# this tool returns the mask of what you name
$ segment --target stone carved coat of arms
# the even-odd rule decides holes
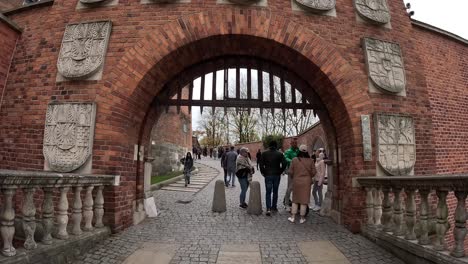
[[[326,11],[330,10],[334,8],[336,4],[336,0],[295,0],[298,4],[306,8],[318,11]]]
[[[112,25],[110,21],[100,21],[98,22],[87,22],[67,25],[63,38],[60,52],[57,64],[58,70],[63,77],[71,79],[84,79],[94,74],[102,67],[106,52]]]
[[[48,105],[46,116],[43,147],[43,154],[51,170],[59,172],[71,172],[81,167],[91,155],[94,135],[94,130],[96,110],[96,105],[93,103],[53,103]]]
[[[228,0],[231,2],[239,4],[251,4],[261,1],[259,0]]]
[[[390,14],[386,0],[354,0],[355,6],[358,14],[365,19],[375,23],[385,24],[390,22]]]
[[[363,44],[369,77],[375,86],[385,92],[394,93],[392,94],[398,93],[404,90],[406,85],[404,65],[400,46],[396,43],[388,42],[370,38],[363,38]]]
[[[413,170],[416,160],[416,150],[414,128],[414,122],[412,117],[406,116],[387,114],[376,114],[376,123],[378,143],[378,162],[382,169],[388,174],[394,176],[402,176],[409,175]]]

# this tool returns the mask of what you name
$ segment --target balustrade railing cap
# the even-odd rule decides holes
[[[9,186],[19,187],[32,186],[51,187],[68,186],[91,185],[118,185],[119,176],[115,175],[82,174],[68,173],[62,173],[43,171],[31,171],[9,170],[0,170],[0,187],[5,188]]]
[[[449,175],[441,175],[407,176],[393,176],[361,177],[355,178],[361,187],[386,187],[401,188],[424,189],[452,190],[467,191],[468,189],[468,174],[453,174]]]

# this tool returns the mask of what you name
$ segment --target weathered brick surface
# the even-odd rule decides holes
[[[106,192],[106,217],[115,231],[128,227],[132,219],[132,203],[137,192],[141,198],[143,168],[142,163],[133,160],[134,144],[149,145],[151,129],[159,116],[157,104],[152,101],[159,96],[164,86],[186,68],[202,61],[228,54],[252,56],[270,60],[299,75],[309,86],[302,91],[307,96],[318,95],[325,108],[318,112],[330,148],[341,152],[332,208],[341,212],[344,225],[357,231],[364,215],[364,197],[361,190],[352,187],[351,177],[375,174],[375,146],[373,161],[363,162],[360,123],[360,115],[379,112],[408,113],[415,118],[417,153],[416,174],[465,171],[466,155],[463,149],[466,114],[463,107],[466,100],[458,97],[467,86],[466,45],[460,45],[435,33],[425,32],[411,25],[401,1],[388,1],[392,12],[392,30],[356,21],[356,14],[351,1],[337,0],[337,18],[291,11],[290,1],[268,0],[268,8],[227,5],[217,5],[215,0],[197,1],[182,4],[142,5],[139,0],[120,0],[118,6],[76,10],[76,1],[56,0],[52,6],[41,6],[11,15],[12,19],[24,29],[14,57],[5,92],[4,104],[0,112],[0,146],[1,168],[39,170],[43,169],[42,141],[46,105],[51,101],[95,101],[98,105],[98,109],[93,156],[93,172],[98,173],[121,174],[122,186]],[[110,18],[113,25],[102,81],[71,81],[56,83],[56,63],[66,23]],[[407,83],[407,97],[400,97],[368,93],[364,56],[360,39],[369,36],[397,42],[401,45],[405,63]],[[448,111],[453,115],[448,120],[442,115]],[[444,72],[450,77],[438,78]],[[449,104],[444,103],[443,97],[449,99]],[[450,60],[446,67],[447,56]]]

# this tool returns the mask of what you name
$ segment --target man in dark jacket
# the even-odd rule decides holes
[[[260,167],[261,174],[265,177],[266,195],[266,202],[267,210],[266,215],[269,216],[271,215],[271,211],[277,211],[278,191],[281,179],[281,175],[286,168],[287,163],[283,154],[277,150],[277,141],[271,141],[269,145],[269,149],[262,153]],[[273,200],[271,194],[273,191]]]

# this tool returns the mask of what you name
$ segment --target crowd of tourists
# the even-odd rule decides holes
[[[278,144],[275,140],[270,142],[267,150],[261,153],[260,148],[256,154],[256,158],[257,162],[256,167],[264,178],[266,190],[265,196],[266,202],[266,215],[269,216],[273,213],[278,211],[278,200],[279,196],[278,192],[282,174],[287,176],[287,187],[283,200],[283,204],[287,210],[291,212],[291,216],[287,219],[294,223],[298,212],[300,217],[299,223],[304,223],[309,210],[315,211],[319,211],[322,205],[323,197],[322,189],[326,176],[326,163],[325,165],[326,154],[323,148],[316,150],[310,156],[306,145],[300,145],[298,148],[298,142],[297,138],[293,138],[290,144],[290,148],[283,153],[278,148]],[[250,154],[248,149],[244,147],[237,150],[236,151],[234,145],[229,148],[213,148],[193,149],[194,157],[200,159],[200,155],[207,156],[216,159],[220,159],[221,165],[224,171],[224,182],[226,187],[235,187],[236,177],[240,186],[240,208],[246,209],[248,205],[246,202],[246,194],[255,172],[255,168],[252,163]],[[181,161],[184,165],[185,185],[190,184],[190,172],[193,166],[193,159],[189,151]],[[314,198],[314,204],[312,208],[309,207],[311,192]]]

